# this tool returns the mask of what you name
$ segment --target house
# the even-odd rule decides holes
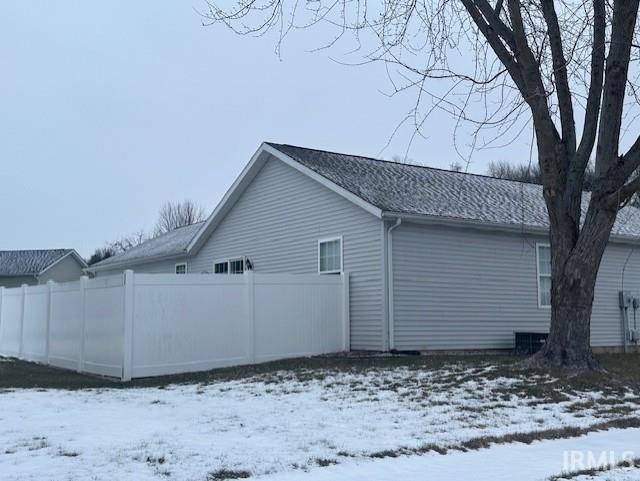
[[[187,251],[189,244],[202,227],[205,222],[199,222],[194,224],[178,228],[150,239],[119,254],[105,259],[90,266],[86,271],[97,276],[101,276],[117,274],[127,269],[132,269],[144,273],[172,273],[187,274]],[[211,268],[200,271],[204,272],[211,272]],[[191,268],[189,273],[199,273]]]
[[[31,285],[43,284],[50,280],[59,282],[76,281],[84,274],[83,270],[88,266],[82,257],[73,249],[42,249],[40,250],[14,250],[0,251],[0,286],[9,287],[16,287],[24,284]]]
[[[257,272],[317,273],[330,275],[344,271],[350,272],[350,322],[351,348],[366,350],[460,350],[513,348],[514,331],[548,331],[550,316],[550,254],[548,242],[548,222],[541,186],[526,183],[279,144],[263,143],[205,223],[183,228],[153,240],[124,255],[110,258],[89,268],[97,275],[113,274],[128,268],[143,272],[238,274],[251,267]],[[622,289],[640,293],[640,211],[630,206],[621,211],[602,262],[595,295],[591,343],[596,347],[622,346],[624,338],[617,293]]]

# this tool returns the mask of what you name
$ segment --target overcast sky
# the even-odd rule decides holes
[[[322,29],[300,32],[286,42],[280,59],[274,52],[274,37],[241,38],[219,26],[203,27],[196,11],[204,6],[199,2],[150,0],[95,2],[61,0],[53,1],[5,1],[0,4],[0,200],[2,207],[0,226],[0,249],[74,247],[85,257],[106,242],[141,229],[152,229],[158,209],[164,201],[190,198],[211,211],[262,141],[266,140],[384,158],[407,152],[412,161],[445,168],[458,159],[452,147],[453,122],[443,114],[434,114],[424,126],[425,139],[418,138],[410,145],[411,127],[401,128],[387,148],[388,140],[414,100],[415,92],[389,98],[390,85],[382,64],[359,67],[344,66],[332,60],[344,54],[340,49],[308,53],[327,40]],[[468,170],[483,173],[489,159],[528,161],[529,151],[522,142],[505,149],[476,154]]]

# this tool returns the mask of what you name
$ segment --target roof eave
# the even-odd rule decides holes
[[[151,262],[155,262],[164,260],[168,260],[185,256],[188,253],[184,250],[177,253],[171,254],[166,254],[146,257],[109,263],[104,265],[99,265],[100,263],[88,266],[84,270],[87,272],[96,272],[116,269],[144,264]]]
[[[461,219],[442,216],[438,216],[397,212],[389,211],[384,211],[382,214],[383,219],[394,219],[401,218],[406,221],[417,223],[455,227],[469,228],[516,233],[525,233],[535,235],[548,235],[549,231],[548,227],[537,226],[518,224],[509,224],[469,219]],[[611,234],[610,241],[620,243],[640,245],[640,237],[620,234]]]
[[[82,269],[86,269],[88,266],[86,262],[78,253],[75,249],[70,249],[71,250],[46,267],[35,275],[40,276],[68,257],[73,256],[80,265]]]

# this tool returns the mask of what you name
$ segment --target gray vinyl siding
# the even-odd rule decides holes
[[[600,347],[622,345],[624,341],[621,317],[618,301],[618,292],[623,289],[623,277],[622,273],[624,267],[624,290],[630,291],[636,296],[640,296],[640,249],[632,246],[619,244],[611,244],[605,252],[598,276],[594,298],[592,321],[592,345]],[[633,324],[632,313],[630,320]]]
[[[514,331],[549,331],[550,308],[539,308],[537,298],[536,242],[546,243],[546,239],[507,233],[404,223],[393,232],[394,331],[395,347],[401,350],[482,349],[512,348]],[[592,322],[592,345],[597,346],[620,346],[623,340],[617,294],[621,286],[621,270],[633,247],[613,243],[608,248],[603,259],[597,283]],[[640,252],[634,252],[626,267],[625,289],[640,293]]]
[[[256,272],[277,273],[318,273],[318,240],[334,236],[343,236],[344,269],[351,273],[350,291],[351,343],[353,349],[381,350],[383,346],[382,222],[374,216],[315,181],[272,157],[263,167],[197,254],[189,259],[189,272],[211,272],[214,261],[246,256],[250,259]]]
[[[4,287],[8,288],[19,287],[24,284],[29,285],[38,285],[37,278],[34,276],[8,276],[6,277],[0,277],[0,287]]]
[[[83,267],[76,259],[73,255],[68,255],[68,256],[44,272],[38,279],[40,284],[43,284],[50,280],[57,282],[64,282],[77,281],[84,274]]]

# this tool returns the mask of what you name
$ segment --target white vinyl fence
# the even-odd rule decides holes
[[[92,279],[84,277],[77,282],[59,283],[8,289],[0,287],[0,354],[85,372],[128,379],[176,373],[349,350],[349,274],[337,276],[275,274],[213,275],[137,274],[127,271],[122,275]]]

